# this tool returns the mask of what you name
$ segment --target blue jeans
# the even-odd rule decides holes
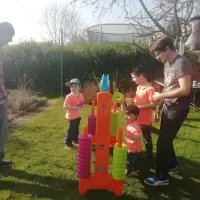
[[[5,104],[0,104],[0,159],[1,161],[4,157],[4,147],[6,143],[8,135],[8,125],[7,110],[4,105]]]

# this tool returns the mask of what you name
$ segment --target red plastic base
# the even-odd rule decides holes
[[[109,191],[113,191],[114,192],[116,196],[121,196],[123,191],[123,181],[114,180],[110,175],[105,176],[107,177],[102,177],[102,175],[100,174],[96,175],[93,175],[89,177],[91,178],[85,179],[79,179],[79,193],[82,195],[86,193],[88,191],[92,189],[96,189],[96,190],[100,189],[104,189]]]

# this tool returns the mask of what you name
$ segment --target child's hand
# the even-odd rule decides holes
[[[127,138],[131,138],[131,137],[130,133],[126,132],[125,135]]]
[[[83,100],[79,102],[76,106],[78,107],[82,107],[85,103],[85,101]]]
[[[134,105],[134,98],[126,98],[126,104],[129,105]]]

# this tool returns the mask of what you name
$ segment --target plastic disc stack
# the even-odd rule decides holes
[[[119,92],[117,92],[113,94],[112,98],[112,102],[117,103],[122,103],[122,102],[124,98],[123,94]]]
[[[112,175],[113,179],[118,180],[123,180],[125,177],[125,173],[127,157],[127,147],[126,145],[122,145],[122,138],[123,130],[121,127],[119,130],[118,142],[119,143],[114,145],[113,159],[112,168]]]
[[[88,135],[86,128],[84,130],[84,134],[80,136],[79,135],[78,141],[79,139],[78,154],[78,169],[77,174],[79,178],[84,179],[89,177],[91,172],[91,149],[92,143],[91,136]]]

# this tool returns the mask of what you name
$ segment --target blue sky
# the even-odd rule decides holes
[[[42,9],[46,6],[52,2],[55,2],[55,0],[1,0],[0,13],[0,21],[6,21],[10,22],[15,26],[16,34],[12,42],[16,43],[23,39],[28,39],[33,38],[38,41],[42,39],[41,35],[44,35],[44,30],[39,22],[40,22]],[[80,13],[85,23],[89,25],[89,26],[94,25],[98,23],[97,16],[92,16],[95,9],[93,6],[86,7],[82,7],[79,2],[76,6],[77,11]],[[101,19],[100,23],[121,23],[125,22],[123,15],[120,19],[121,10],[117,7],[114,7],[111,14],[107,14],[104,18]],[[134,8],[134,12],[137,13],[141,9],[139,5],[136,0]],[[152,0],[144,0],[148,7],[152,7]],[[62,0],[65,2],[69,2],[69,0]]]

